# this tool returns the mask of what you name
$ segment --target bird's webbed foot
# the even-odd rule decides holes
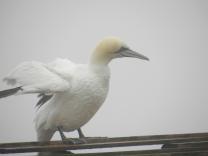
[[[76,139],[72,139],[75,141],[75,144],[83,144],[87,143],[87,140],[84,138],[80,138]]]
[[[66,139],[62,139],[62,142],[65,144],[82,144],[86,143],[86,140],[84,139],[77,138],[79,139],[77,139],[73,138],[64,138]]]
[[[108,137],[86,137],[83,133],[81,129],[82,128],[78,128],[77,130],[79,135],[79,141],[82,143],[91,143],[101,141],[101,140],[104,141],[108,139]]]
[[[70,138],[67,138],[64,134],[62,128],[62,126],[58,126],[57,128],[60,135],[63,143],[66,144],[75,144],[74,140]]]
[[[64,134],[61,126],[58,126],[57,128],[61,137],[63,143],[66,144],[83,144],[88,142],[86,141],[85,137],[82,132],[78,134],[81,134],[79,135],[80,137],[76,139],[77,138],[67,138]]]
[[[82,143],[87,143],[87,136],[86,138],[81,129],[82,128],[79,128],[77,129],[79,137],[79,141]]]

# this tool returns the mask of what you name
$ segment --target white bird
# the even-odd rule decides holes
[[[109,63],[112,59],[124,57],[132,57],[146,60],[150,60],[145,56],[133,51],[122,41],[115,37],[107,37],[100,42],[95,49],[88,64],[76,64],[67,59],[57,59],[53,62],[46,64],[34,61],[22,63],[9,73],[4,79],[5,82],[10,85],[17,85],[16,88],[0,91],[0,98],[6,97],[12,95],[29,94],[38,93],[40,98],[38,104],[39,108],[35,120],[35,125],[37,133],[37,137],[38,141],[49,141],[55,132],[59,131],[63,142],[66,138],[63,132],[70,132],[78,129],[80,139],[85,137],[80,128],[87,123],[94,115],[105,101],[109,88],[110,70],[108,66]],[[69,142],[75,143],[73,140],[68,138]]]

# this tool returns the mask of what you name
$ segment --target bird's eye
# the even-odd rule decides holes
[[[128,50],[128,48],[126,47],[122,47],[116,52],[120,53],[119,52]]]

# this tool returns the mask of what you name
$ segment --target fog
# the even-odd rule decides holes
[[[204,0],[115,0],[108,1],[94,0],[85,1],[81,0],[36,0],[32,1],[24,0],[0,0],[0,80],[13,68],[21,62],[35,60],[43,62],[48,62],[53,61],[56,57],[67,58],[78,63],[87,63],[90,55],[99,40],[107,36],[117,36],[127,43],[132,49],[141,53],[149,57],[149,62],[131,58],[126,58],[114,60],[110,65],[111,71],[110,91],[104,104],[94,117],[82,128],[86,136],[126,136],[181,133],[208,132],[208,126],[207,122],[208,114],[208,60],[208,1]],[[36,141],[36,134],[33,121],[36,111],[35,105],[37,101],[36,95],[21,95],[3,99],[0,99],[0,142]],[[0,90],[8,88],[1,80],[0,85]],[[77,136],[77,133],[68,133],[67,136]],[[53,139],[61,139],[56,133]]]

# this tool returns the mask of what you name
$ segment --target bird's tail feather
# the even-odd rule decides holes
[[[17,87],[15,88],[9,89],[1,91],[0,92],[0,98],[4,98],[15,94],[19,91],[23,89],[21,87]]]

